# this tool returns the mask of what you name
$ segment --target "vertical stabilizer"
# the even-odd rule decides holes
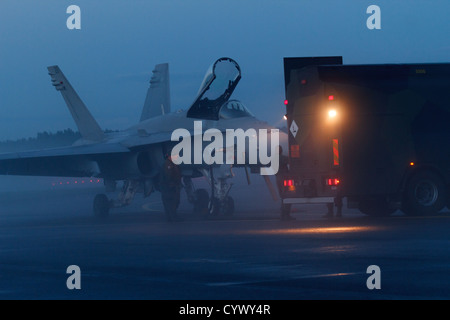
[[[104,133],[83,102],[66,78],[58,66],[49,66],[48,70],[51,77],[52,83],[55,87],[57,91],[60,91],[78,128],[81,135],[84,139],[92,141],[100,141],[104,139]]]
[[[150,86],[148,90],[141,116],[140,121],[143,121],[156,116],[165,114],[170,113],[170,98],[169,75],[169,67],[167,63],[156,65],[150,82]]]

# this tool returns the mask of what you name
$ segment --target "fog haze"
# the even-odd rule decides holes
[[[366,63],[448,62],[449,1],[303,1],[297,0],[197,1],[58,1],[2,0],[0,4],[0,140],[35,136],[37,132],[47,131],[52,132],[76,127],[61,97],[51,85],[46,67],[57,64],[62,69],[103,129],[125,129],[138,121],[154,64],[169,62],[172,110],[188,108],[192,102],[208,67],[219,57],[227,56],[236,60],[242,68],[242,79],[232,97],[240,100],[258,117],[275,125],[283,125],[281,118],[284,113],[283,57],[306,56],[342,55],[346,64]],[[367,6],[377,4],[381,10],[381,30],[369,30],[366,26]],[[81,30],[70,30],[66,27],[67,7],[74,4],[81,8]]]

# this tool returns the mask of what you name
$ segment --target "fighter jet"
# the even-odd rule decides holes
[[[247,140],[264,132],[278,132],[277,129],[254,117],[241,101],[229,100],[241,77],[241,68],[232,58],[220,58],[211,65],[206,74],[195,99],[188,109],[171,112],[170,100],[169,72],[167,63],[155,65],[139,123],[123,131],[105,133],[99,125],[58,66],[49,66],[48,71],[53,85],[62,95],[81,135],[81,139],[70,146],[43,150],[4,154],[0,155],[0,174],[6,175],[78,177],[94,177],[103,179],[106,193],[115,191],[118,183],[122,182],[122,187],[116,198],[111,200],[105,193],[95,195],[93,206],[94,215],[101,217],[107,217],[111,209],[130,205],[136,193],[143,193],[146,198],[154,191],[160,191],[160,176],[163,164],[168,156],[178,157],[182,181],[189,202],[193,203],[195,211],[205,216],[217,213],[233,214],[234,208],[234,200],[229,194],[232,184],[227,182],[233,175],[232,168],[243,167],[248,177],[248,170],[255,173],[268,167],[267,157],[252,157],[249,142],[243,149],[236,145],[236,139],[226,140],[227,134],[235,129],[241,130]],[[205,189],[196,189],[191,179],[202,176],[206,177],[211,187],[210,193]],[[280,131],[274,144],[286,145],[287,137]],[[270,144],[268,155],[275,150],[270,136],[264,143]],[[275,199],[274,189],[267,175],[263,175]],[[256,148],[267,150],[260,139]],[[186,149],[192,146],[194,153]],[[174,153],[176,147],[179,153]],[[182,133],[174,136],[175,132]]]

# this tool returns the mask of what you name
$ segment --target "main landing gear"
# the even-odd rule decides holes
[[[183,180],[183,183],[189,202],[193,204],[195,214],[203,218],[207,218],[211,216],[215,216],[220,214],[228,216],[233,215],[235,207],[233,198],[229,194],[230,189],[231,191],[232,184],[228,184],[227,181],[232,175],[231,170],[228,172],[222,168],[218,168],[217,177],[216,179],[214,169],[211,166],[209,170],[203,169],[200,171],[209,181],[211,188],[211,198],[209,195],[207,190],[203,188],[195,189],[190,178],[186,176]]]
[[[125,180],[122,188],[116,200],[108,199],[107,194],[97,194],[94,199],[93,206],[94,216],[101,218],[105,218],[109,216],[109,212],[111,208],[117,208],[126,206],[130,204],[134,198],[134,197],[140,186],[139,181],[135,180]],[[152,187],[148,190],[145,183],[144,186],[144,195],[147,196],[152,192]]]
[[[232,185],[226,181],[233,176],[230,168],[223,166],[218,168],[201,169],[201,172],[208,180],[211,187],[210,196],[207,190],[203,188],[195,189],[190,177],[183,177],[182,186],[185,189],[188,200],[193,206],[194,213],[200,217],[205,219],[212,216],[222,215],[229,216],[234,215],[235,206],[234,199],[229,195]],[[137,192],[143,192],[145,197],[149,196],[153,190],[153,186],[151,181],[143,182],[139,180],[125,180],[122,188],[116,199],[109,199],[106,194],[97,194],[94,199],[93,206],[94,216],[101,218],[105,218],[109,216],[110,209],[123,207],[131,204]]]

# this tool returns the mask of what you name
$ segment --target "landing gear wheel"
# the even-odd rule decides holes
[[[194,214],[196,214],[204,218],[209,214],[209,207],[208,209],[209,201],[209,196],[208,192],[204,189],[196,189],[194,193],[195,198],[194,203]]]
[[[212,198],[209,204],[209,214],[214,216],[219,214],[221,212],[221,208],[219,199],[215,197],[213,198]]]
[[[234,200],[231,196],[227,196],[224,201],[222,208],[223,212],[226,216],[232,216],[234,213],[235,207]]]
[[[161,197],[167,221],[170,222],[176,221],[180,221],[180,219],[177,214],[177,210],[180,202],[180,189],[177,187],[166,187],[161,190]]]
[[[414,216],[429,215],[437,214],[446,204],[446,188],[441,178],[436,174],[432,172],[423,171],[414,175],[407,184],[402,209],[406,214]]]
[[[229,196],[228,196],[222,201],[221,201],[217,198],[216,197],[211,200],[209,211],[211,215],[217,215],[222,214],[228,216],[230,216],[234,214],[235,206],[233,198]]]
[[[108,198],[105,194],[97,194],[94,199],[93,206],[94,215],[99,218],[104,218],[108,217],[109,213],[110,206],[110,202]]]

